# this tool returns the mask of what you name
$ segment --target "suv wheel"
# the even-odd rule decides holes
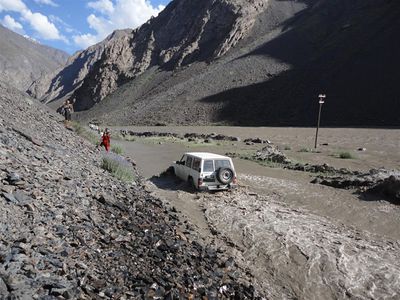
[[[234,177],[234,173],[232,169],[230,168],[220,168],[217,172],[217,179],[220,183],[224,184],[228,184],[232,182]]]
[[[167,174],[170,175],[175,176],[176,175],[175,170],[176,169],[172,166],[170,166],[166,171]]]

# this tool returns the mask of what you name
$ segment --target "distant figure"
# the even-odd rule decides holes
[[[64,103],[63,108],[65,119],[65,124],[67,125],[71,120],[71,116],[74,111],[73,105],[71,101],[67,100]]]
[[[101,142],[100,146],[104,146],[107,152],[109,152],[110,146],[110,133],[107,127],[102,135]]]

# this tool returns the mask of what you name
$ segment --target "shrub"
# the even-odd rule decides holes
[[[130,141],[132,142],[136,140],[137,139],[133,136],[129,135],[124,135],[126,136],[120,136],[121,138],[121,140]]]
[[[356,158],[349,152],[340,152],[338,156],[340,157],[338,158],[345,159],[351,159]]]
[[[108,153],[103,156],[102,163],[101,167],[109,172],[115,177],[123,181],[128,182],[133,181],[135,177],[133,171],[133,169],[131,163],[121,156],[113,153]]]
[[[291,150],[291,147],[287,145],[285,145],[284,148],[284,150]]]
[[[80,136],[84,138],[93,144],[93,145],[98,146],[100,143],[100,137],[94,133],[87,130],[79,123],[75,121],[72,122],[72,127],[73,127],[75,132]]]
[[[311,152],[311,150],[307,148],[302,148],[298,151],[301,152]]]
[[[111,147],[111,151],[119,155],[121,155],[123,152],[123,150],[121,146],[117,145],[112,145]]]
[[[80,123],[76,122],[77,121],[73,121],[71,122],[73,129],[74,127],[74,131],[79,135],[81,135],[81,134],[84,130]]]

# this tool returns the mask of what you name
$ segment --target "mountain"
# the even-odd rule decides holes
[[[243,6],[240,0],[230,1],[216,1],[212,0],[196,1],[180,0],[171,2],[158,17],[150,20],[139,28],[134,30],[117,30],[103,41],[72,57],[67,67],[61,70],[52,78],[48,77],[41,80],[31,89],[31,94],[36,97],[48,102],[61,97],[71,97],[77,99],[77,109],[87,109],[103,99],[120,85],[136,77],[149,68],[155,66],[161,66],[165,69],[172,70],[197,60],[209,60],[223,55],[251,26],[254,21],[253,15],[264,5],[264,0],[256,0],[252,6]]]
[[[110,124],[211,124],[258,125],[314,125],[318,108],[318,93],[327,93],[327,100],[323,110],[322,124],[336,126],[398,126],[400,122],[399,110],[400,106],[395,90],[397,78],[400,78],[400,42],[397,37],[400,32],[400,5],[394,0],[303,0],[299,1],[291,0],[207,0],[203,1],[175,0],[157,17],[135,30],[116,31],[104,41],[76,55],[67,66],[52,77],[38,82],[31,91],[32,95],[48,103],[68,97],[76,99],[76,109],[83,112],[77,115],[83,120],[97,119]]]
[[[51,72],[61,67],[66,62],[69,55],[62,51],[42,45],[32,39],[26,38],[0,25],[0,80],[14,86],[15,87],[22,91],[26,91],[32,83],[32,82],[46,74]]]

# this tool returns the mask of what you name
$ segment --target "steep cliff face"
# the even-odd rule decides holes
[[[207,0],[201,1],[175,0],[156,18],[150,20],[139,28],[134,30],[128,30],[116,31],[104,41],[81,52],[72,57],[66,67],[53,76],[49,76],[40,80],[30,88],[30,94],[47,102],[66,97],[76,99],[76,110],[82,110],[88,109],[114,91],[117,87],[141,74],[152,66],[157,66],[165,70],[169,70],[198,61],[210,61],[223,55],[248,33],[256,20],[255,16],[266,7],[266,0],[236,0],[232,1],[222,0]]]
[[[68,58],[68,54],[62,51],[42,45],[34,41],[24,37],[0,25],[0,80],[17,88],[22,91],[26,91],[32,83],[34,81],[48,73],[50,73],[64,65]]]

